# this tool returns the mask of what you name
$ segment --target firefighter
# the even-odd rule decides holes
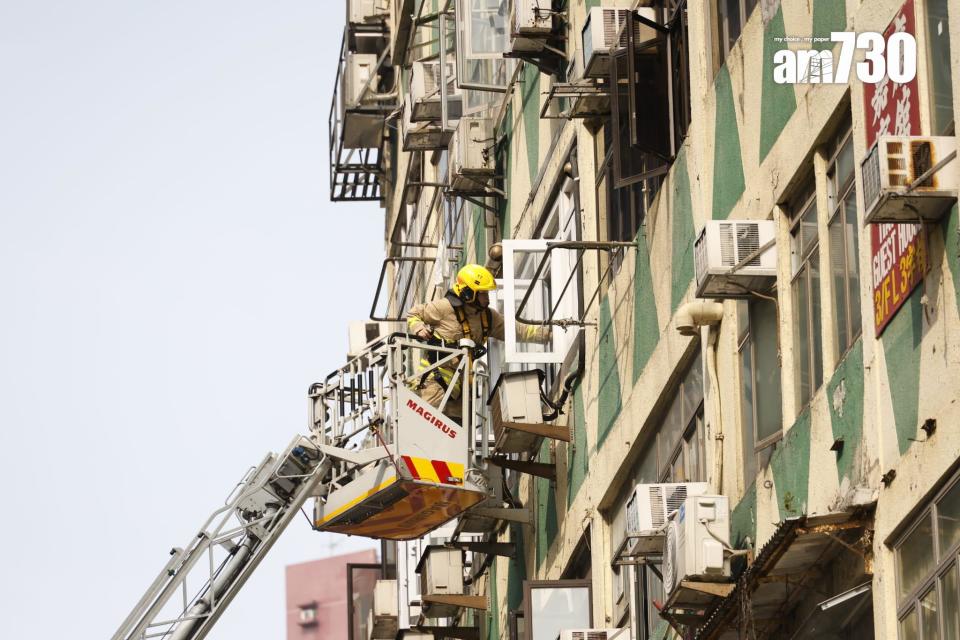
[[[494,277],[488,269],[478,264],[468,264],[458,271],[455,283],[442,299],[415,306],[409,310],[407,319],[409,332],[433,345],[457,348],[460,339],[469,338],[476,346],[474,356],[479,357],[484,353],[487,337],[504,340],[504,320],[501,314],[489,308],[489,292],[496,288]],[[427,373],[422,377],[416,390],[424,400],[434,406],[439,405],[454,375],[455,363],[448,367],[441,367]],[[517,340],[545,343],[551,339],[551,329],[547,326],[536,326],[517,323]],[[451,417],[460,418],[461,407],[459,402],[452,402],[460,398],[460,379],[458,378],[444,411]],[[421,360],[421,368],[427,368],[439,358],[437,352],[427,352]]]

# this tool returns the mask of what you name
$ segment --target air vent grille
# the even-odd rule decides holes
[[[731,223],[724,223],[719,225],[721,264],[726,267],[731,267],[735,265],[735,254],[734,225]]]
[[[736,225],[737,245],[737,262],[738,264],[752,254],[756,253],[759,248],[759,230],[756,224],[745,223]],[[760,260],[759,255],[754,255],[754,257],[746,263],[746,266],[760,266]]]
[[[933,164],[933,151],[931,143],[926,140],[911,142],[911,155],[913,171],[911,176],[914,180],[932,168]],[[934,187],[935,173],[918,186],[929,187]]]
[[[868,206],[878,198],[881,186],[881,181],[879,161],[879,147],[875,145],[861,165],[861,173],[863,182],[864,196],[864,200]]]

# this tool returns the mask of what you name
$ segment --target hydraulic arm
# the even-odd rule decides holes
[[[191,541],[182,548],[173,549],[168,562],[111,640],[145,640],[149,638],[162,638],[166,640],[199,640],[205,637],[228,605],[307,499],[314,495],[317,487],[331,468],[329,460],[306,436],[296,436],[281,456],[269,453],[258,466],[251,468],[229,494],[223,506],[214,511]]]

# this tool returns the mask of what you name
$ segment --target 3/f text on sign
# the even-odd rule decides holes
[[[822,50],[810,49],[781,49],[774,54],[774,81],[779,84],[816,83],[847,84],[854,67],[858,79],[864,83],[875,84],[886,78],[897,83],[908,83],[916,77],[917,65],[917,44],[913,35],[905,32],[895,32],[887,38],[877,32],[832,32],[829,40],[831,48]],[[855,52],[862,49],[864,60],[854,63]],[[838,55],[835,60],[833,48],[835,44],[840,44]],[[812,41],[825,40],[821,38]]]

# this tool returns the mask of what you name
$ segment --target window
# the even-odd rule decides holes
[[[949,31],[948,0],[926,0],[928,55],[928,65],[931,71],[931,92],[932,126],[934,135],[953,135],[955,128],[953,105],[953,92],[951,68],[951,48]]]
[[[301,606],[299,610],[298,622],[303,627],[317,625],[317,616],[316,618],[317,608],[316,603],[312,603],[310,604]]]
[[[524,640],[524,636],[525,628],[523,612],[521,611],[510,611],[508,614],[509,640]]]
[[[601,237],[606,230],[606,241],[632,241],[652,204],[672,160],[679,149],[690,122],[688,39],[686,0],[662,0],[658,5],[659,25],[654,38],[636,43],[632,21],[641,19],[633,14],[628,18],[626,46],[614,52],[610,66],[611,116],[597,136],[597,196],[600,209]]]
[[[795,321],[794,357],[796,364],[796,391],[799,407],[805,407],[822,383],[822,344],[819,257],[816,192],[813,179],[802,192],[793,210],[798,212],[792,221],[791,238],[791,248],[793,267],[792,292]]]
[[[653,435],[643,447],[616,499],[610,531],[612,549],[622,549],[626,539],[626,505],[637,483],[686,482],[706,481],[707,475],[704,455],[705,445],[703,406],[702,358],[698,355],[689,366],[686,373],[672,393],[672,401],[653,431]],[[620,624],[628,616],[633,639],[648,640],[661,619],[655,604],[665,602],[665,597],[660,572],[660,558],[647,558],[649,565],[617,566],[615,557],[612,572],[611,586],[614,605],[612,618]]]
[[[503,240],[503,288],[495,302],[501,303],[506,325],[502,356],[498,345],[491,343],[492,355],[490,362],[495,363],[499,360],[514,363],[531,363],[543,369],[543,363],[563,364],[579,333],[579,327],[553,326],[551,344],[523,343],[517,340],[514,329],[516,313],[525,297],[529,296],[520,310],[523,318],[530,320],[579,320],[582,313],[582,303],[577,250],[557,248],[546,254],[547,241],[575,241],[579,239],[580,220],[576,203],[576,182],[564,178],[533,240]],[[548,379],[558,371],[558,367],[547,367]]]
[[[598,222],[601,226],[601,234],[606,233],[605,241],[633,241],[658,190],[660,182],[659,178],[646,181],[635,181],[618,188],[615,172],[614,152],[615,146],[613,141],[614,127],[608,121],[597,135],[598,151],[605,155],[599,156],[597,183],[597,199],[599,210]]]
[[[858,255],[858,230],[852,131],[848,114],[832,146],[827,173],[829,208],[828,230],[830,249],[830,275],[832,284],[835,333],[835,355],[838,361],[861,333],[860,285]]]
[[[754,481],[758,467],[758,454],[777,441],[782,435],[781,390],[777,302],[763,298],[756,298],[748,301],[738,301],[738,347],[740,363],[744,484],[748,486]]]
[[[457,40],[457,83],[460,88],[484,91],[504,92],[515,62],[504,58],[502,54],[508,50],[509,42],[508,26],[509,20],[509,0],[458,0],[456,6]]]
[[[533,640],[556,640],[561,630],[570,629],[586,629],[592,627],[592,593],[590,580],[561,580],[557,581],[524,581],[524,612],[523,617],[526,627],[524,637]]]
[[[715,25],[715,34],[714,40],[716,44],[715,51],[716,59],[715,70],[719,69],[724,63],[729,52],[740,37],[743,27],[758,2],[757,0],[716,0]]]
[[[949,640],[960,638],[960,575],[957,568],[960,560],[960,473],[951,479],[946,488],[938,493],[917,520],[895,545],[898,604],[899,636],[900,640],[927,640],[943,638]]]

